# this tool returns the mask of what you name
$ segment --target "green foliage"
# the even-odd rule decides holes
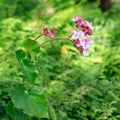
[[[17,58],[21,67],[23,71],[23,73],[27,79],[31,84],[34,84],[35,82],[36,74],[37,76],[35,65],[31,60],[32,59],[26,59],[25,56],[26,53],[22,50],[17,50],[16,53]]]
[[[30,116],[34,116],[42,118],[43,117],[49,118],[48,117],[48,108],[47,101],[42,91],[40,90],[38,89],[40,88],[34,87],[33,87],[29,89],[28,89],[24,86],[21,84],[19,84],[15,85],[17,84],[13,85],[10,91],[10,96],[11,94],[12,100],[13,102],[16,107],[23,110],[23,112]]]
[[[23,72],[26,77],[31,84],[34,84],[35,82],[36,75],[36,71],[35,66],[33,62],[27,59],[25,59],[21,62],[23,62]]]
[[[0,15],[0,19],[2,19],[7,17],[16,16],[20,16],[18,17],[23,16],[24,16],[31,17],[29,16],[28,15],[28,14],[31,10],[35,9],[35,7],[39,4],[41,3],[37,0],[36,1],[30,0],[29,1],[28,3],[26,0],[14,0],[16,1],[8,0],[2,0],[4,1],[0,1],[0,8],[2,11],[2,15]]]
[[[23,43],[23,45],[26,50],[30,47],[30,49],[29,50],[37,54],[38,53],[40,52],[39,45],[37,41],[34,42],[34,44],[32,40],[25,40]],[[32,43],[32,47],[31,45]]]
[[[0,92],[0,119],[4,118],[2,117],[7,117],[6,112],[6,105],[10,99],[10,97],[8,95],[9,88],[9,84],[6,82],[2,82],[4,83],[0,83],[0,89],[1,87]]]
[[[19,62],[20,64],[21,62],[21,60],[25,58],[25,54],[27,54],[22,50],[17,50],[16,52],[16,56]]]
[[[7,106],[7,111],[10,116],[12,119],[23,120],[27,120],[27,115],[26,115],[19,109],[15,108],[13,103],[11,102],[9,102]]]
[[[68,1],[62,0],[28,0],[30,1],[22,0],[0,0],[0,35],[1,39],[0,50],[0,119],[5,120],[9,119],[26,120],[39,120],[37,119],[45,120],[49,119],[54,120],[120,120],[120,92],[119,94],[120,87],[120,50],[119,46],[120,42],[119,38],[120,32],[119,34],[120,15],[118,14],[120,9],[119,5],[115,4],[109,12],[102,14],[98,6],[100,1],[92,2],[88,2],[88,0],[72,0]],[[80,55],[71,43],[63,41],[56,42],[48,44],[39,49],[39,44],[46,40],[42,36],[40,40],[33,42],[34,38],[41,32],[44,27],[57,28],[57,36],[64,37],[72,33],[74,26],[70,19],[77,15],[81,15],[85,19],[90,20],[95,28],[94,38],[95,42],[93,53],[88,57],[84,57]],[[53,7],[54,13],[51,14],[47,11],[49,7]],[[66,52],[62,51],[64,45]],[[31,51],[27,53],[29,46]],[[10,96],[12,102],[10,102]]]

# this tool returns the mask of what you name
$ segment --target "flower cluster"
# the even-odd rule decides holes
[[[71,36],[73,40],[73,41],[78,49],[79,49],[80,53],[86,56],[88,56],[90,52],[92,49],[92,45],[94,42],[94,41],[89,39],[90,37],[93,33],[93,29],[92,24],[87,21],[84,21],[80,16],[76,16],[78,17],[72,19],[72,20],[76,25],[76,30],[74,30],[72,36]]]
[[[57,40],[68,40],[75,43],[76,47],[78,48],[79,52],[85,56],[88,56],[89,55],[91,50],[92,50],[92,44],[95,42],[92,40],[90,40],[90,37],[93,33],[93,27],[91,23],[82,19],[82,17],[78,16],[77,17],[72,19],[73,23],[74,22],[76,26],[76,30],[74,30],[72,35],[70,37],[64,38],[54,38],[57,31],[54,29],[53,28],[50,32],[48,29],[49,28],[44,28],[43,30],[43,34],[39,35],[42,36],[42,35],[52,38],[52,40],[49,40],[42,44],[42,45],[48,42],[54,41]],[[39,38],[38,36],[37,40]]]
[[[50,37],[50,38],[54,38],[55,34],[56,34],[56,30],[54,29],[52,29],[49,33],[48,28],[44,28],[43,33],[44,35]]]

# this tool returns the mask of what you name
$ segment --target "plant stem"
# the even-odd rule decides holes
[[[39,48],[46,44],[47,43],[54,41],[63,40],[67,40],[73,42],[70,38],[53,38],[52,40],[48,40],[42,43],[39,47]]]
[[[39,35],[32,41],[32,42],[27,50],[26,54],[27,53],[28,53],[31,48],[33,43],[39,38],[43,35],[45,35],[43,33]]]
[[[43,86],[49,87],[48,86],[48,81],[46,77],[45,79],[45,76],[41,69],[42,66],[39,65],[37,59],[35,55],[34,57],[34,61],[36,68],[38,72],[43,78]]]

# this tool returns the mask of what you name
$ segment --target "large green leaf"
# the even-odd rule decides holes
[[[16,107],[23,110],[24,113],[30,116],[35,116],[40,118],[44,118],[42,117],[48,118],[48,104],[45,96],[38,88],[34,87],[30,89],[27,90],[23,85],[19,84],[15,85],[13,85],[10,91],[10,94],[13,102],[15,106]]]
[[[26,57],[24,50],[23,52],[23,50],[17,50],[16,53],[17,59],[19,63],[19,66],[20,64],[22,71],[23,69],[23,73],[27,79],[31,84],[34,84],[35,83],[35,79],[37,74],[36,69],[34,62],[32,62],[30,55],[29,53]]]
[[[29,82],[33,84],[35,83],[35,80],[37,73],[35,66],[35,64],[29,59],[25,59],[21,62],[23,62],[23,67],[22,65],[23,71],[23,72]]]
[[[24,58],[25,58],[25,52],[24,51],[20,49],[21,50],[18,50],[14,53],[16,53],[16,56],[19,62]]]
[[[10,101],[7,106],[7,111],[8,115],[13,119],[11,120],[27,120],[27,115],[22,112],[22,110],[15,108],[13,103]]]
[[[24,48],[28,50],[29,48],[29,51],[33,51],[35,54],[40,52],[39,45],[40,44],[36,41],[34,41],[29,39],[27,40],[26,40],[23,42]]]
[[[7,109],[6,109],[9,116],[10,116],[13,120],[15,115],[14,110],[14,106],[12,102],[10,101],[7,106]]]

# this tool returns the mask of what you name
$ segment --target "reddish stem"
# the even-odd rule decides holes
[[[67,40],[73,42],[70,38],[53,38],[52,40],[48,40],[42,43],[39,47],[39,48],[43,46],[44,44],[54,41],[58,40],[56,41],[61,40]]]
[[[35,41],[43,35],[45,34],[43,33],[39,35],[38,35],[32,42],[27,50],[27,54],[28,53],[32,46]]]

